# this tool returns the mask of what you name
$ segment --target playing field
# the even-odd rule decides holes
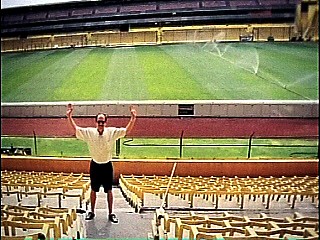
[[[187,100],[245,99],[300,100],[310,99],[315,100],[319,99],[318,91],[319,87],[318,60],[318,44],[309,42],[273,43],[269,42],[259,43],[210,43],[112,48],[92,48],[66,49],[13,53],[5,53],[1,55],[2,67],[2,102],[23,102],[101,100]]]
[[[2,54],[2,102],[82,101],[111,100],[233,100],[239,99],[278,100],[319,100],[318,67],[318,44],[313,42],[259,43],[210,43],[110,48],[92,48],[64,49]],[[121,144],[120,158],[179,158],[181,153],[183,158],[246,158],[248,154],[248,139],[188,139],[184,140],[181,152],[179,139],[137,139],[127,144]],[[266,157],[277,158],[300,157],[317,158],[318,140],[298,139],[254,139],[250,157],[262,158]],[[75,139],[65,138],[38,138],[37,143],[37,156],[89,156],[86,144]],[[32,154],[36,151],[34,142],[32,138],[1,137],[2,146],[22,146],[32,148]],[[291,147],[285,145],[296,145]]]

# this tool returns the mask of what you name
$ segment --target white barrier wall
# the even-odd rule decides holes
[[[74,106],[74,116],[93,116],[100,112],[106,113],[110,116],[130,116],[129,108],[132,104],[136,107],[139,116],[154,117],[174,117],[185,116],[208,117],[290,117],[319,118],[319,100],[286,100],[282,101],[264,100],[215,100],[213,101],[119,101],[79,102],[73,102]],[[65,115],[68,102],[27,102],[23,103],[1,103],[1,117],[64,117]]]

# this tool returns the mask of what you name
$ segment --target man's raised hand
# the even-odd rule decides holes
[[[71,115],[73,111],[73,106],[70,102],[67,107],[67,112],[66,113],[68,117],[71,116]]]
[[[130,106],[130,108],[131,116],[135,118],[137,116],[137,112],[135,108],[133,107],[135,106]]]

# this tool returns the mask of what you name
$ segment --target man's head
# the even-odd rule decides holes
[[[103,113],[99,113],[97,114],[95,119],[96,119],[97,128],[100,134],[102,134],[107,120],[107,115]]]
[[[107,115],[104,113],[98,113],[95,118],[96,120],[96,122],[101,121],[102,121],[106,122],[107,118]]]

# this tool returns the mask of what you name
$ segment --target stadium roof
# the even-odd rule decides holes
[[[228,24],[287,23],[291,24],[295,21],[296,6],[293,1],[298,0],[288,0],[291,4],[280,2],[276,4],[261,5],[255,2],[249,6],[241,3],[235,7],[232,7],[229,2],[237,3],[239,0],[225,0],[229,5],[209,7],[198,4],[200,1],[189,1],[196,3],[190,6],[177,3],[172,7],[172,0],[151,1],[150,8],[145,9],[145,4],[146,0],[27,0],[23,1],[19,0],[3,0],[1,5],[7,7],[1,9],[1,31],[2,37],[17,37],[26,38],[33,35],[65,33],[91,31],[121,31],[128,32],[131,28],[148,27],[161,27],[165,26],[169,27],[182,26],[207,25]],[[21,4],[21,5],[14,7],[14,5]],[[184,0],[186,3],[190,0]]]

